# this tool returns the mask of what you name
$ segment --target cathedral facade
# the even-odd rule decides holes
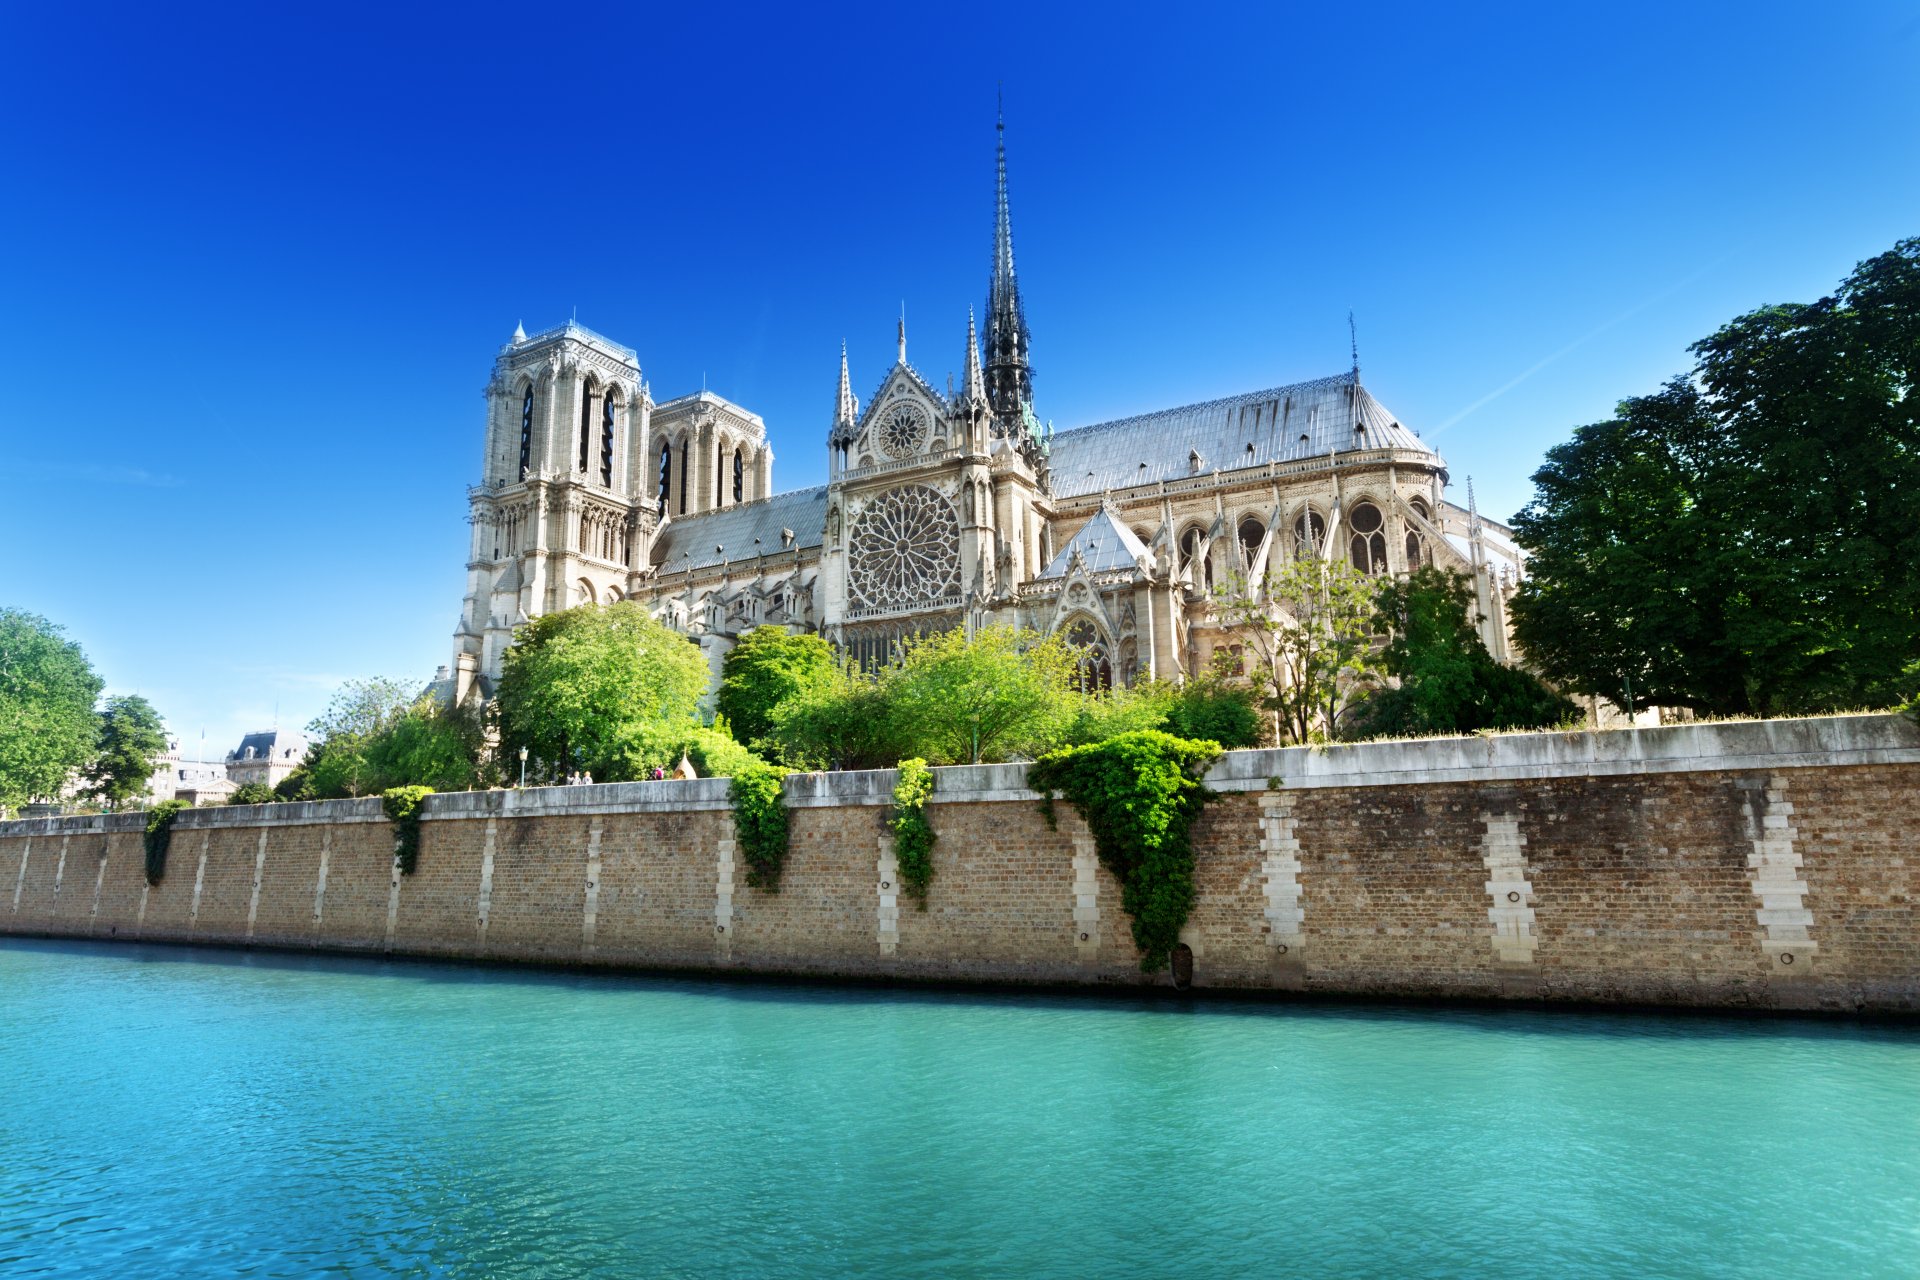
[[[489,697],[516,627],[551,610],[633,599],[702,646],[714,671],[740,634],[762,624],[821,634],[860,662],[883,662],[907,634],[1002,624],[1064,635],[1083,650],[1089,684],[1185,678],[1237,643],[1214,622],[1212,591],[1234,574],[1259,579],[1279,557],[1343,557],[1367,573],[1402,574],[1429,562],[1473,575],[1488,649],[1508,661],[1505,603],[1521,564],[1509,530],[1447,500],[1445,461],[1366,391],[1356,363],[1342,374],[1055,432],[1034,408],[1030,334],[1015,273],[1003,133],[998,150],[992,277],[983,320],[968,322],[961,387],[943,394],[908,361],[904,320],[895,363],[863,406],[854,395],[844,348],[827,444],[828,484],[775,493],[766,425],[758,415],[709,391],[655,403],[635,352],[573,323],[531,336],[518,329],[497,357],[488,387],[483,480],[469,491],[472,536],[466,597],[454,638],[453,693],[457,700]]]

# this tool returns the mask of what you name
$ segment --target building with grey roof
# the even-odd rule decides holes
[[[1261,580],[1287,557],[1344,558],[1366,573],[1401,574],[1430,562],[1472,574],[1489,649],[1508,659],[1504,603],[1522,568],[1510,531],[1448,500],[1446,462],[1369,391],[1355,366],[1330,376],[1054,432],[1034,405],[1031,337],[1015,271],[1003,125],[998,127],[992,274],[983,316],[968,318],[960,388],[942,393],[908,361],[905,320],[899,321],[896,359],[864,405],[855,395],[844,346],[827,443],[827,485],[777,493],[764,421],[709,390],[656,404],[634,351],[573,323],[530,336],[519,328],[498,354],[489,384],[482,481],[469,491],[472,546],[448,692],[457,699],[488,696],[515,627],[546,611],[634,599],[701,645],[713,666],[744,630],[766,624],[822,634],[862,661],[884,661],[907,634],[1004,623],[1069,636],[1086,650],[1096,680],[1181,679],[1233,645],[1214,617],[1214,593]]]

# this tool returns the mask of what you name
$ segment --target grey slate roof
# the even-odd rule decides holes
[[[663,573],[720,564],[723,560],[750,560],[757,554],[777,555],[797,548],[816,549],[822,545],[827,503],[826,486],[784,493],[728,508],[672,518],[655,541],[653,562]],[[782,529],[791,529],[795,537],[792,546],[783,544]]]
[[[1281,461],[1290,461],[1359,449],[1393,448],[1434,452],[1403,426],[1350,373],[1058,432],[1051,441],[1051,470],[1055,493],[1072,496]],[[1195,451],[1201,456],[1197,469],[1191,460]]]
[[[288,728],[246,734],[238,747],[227,756],[230,761],[244,762],[254,760],[297,763],[305,756],[309,740],[300,732]]]
[[[1113,520],[1109,511],[1104,506],[1058,553],[1041,576],[1048,579],[1065,576],[1076,551],[1082,556],[1088,572],[1097,573],[1109,570],[1134,568],[1139,557],[1150,555],[1147,547],[1127,526]]]

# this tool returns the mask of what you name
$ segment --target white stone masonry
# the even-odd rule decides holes
[[[1803,904],[1808,888],[1800,873],[1804,861],[1795,848],[1797,833],[1792,824],[1793,805],[1787,799],[1787,780],[1776,777],[1770,780],[1764,792],[1766,804],[1749,811],[1750,818],[1758,816],[1758,829],[1749,829],[1754,851],[1748,857],[1751,888],[1759,903],[1756,913],[1770,970],[1780,977],[1809,974],[1817,947],[1807,931],[1814,923],[1813,913]]]
[[[1486,886],[1492,904],[1489,909],[1492,947],[1499,962],[1514,964],[1532,964],[1537,943],[1530,869],[1525,858],[1526,837],[1520,833],[1518,815],[1482,813],[1481,820],[1487,829],[1482,843],[1483,861],[1489,876]]]
[[[1271,792],[1260,796],[1262,867],[1266,905],[1267,943],[1276,958],[1298,959],[1304,943],[1304,910],[1301,901],[1299,844],[1295,834],[1292,796]]]

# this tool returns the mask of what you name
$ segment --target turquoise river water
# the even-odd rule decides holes
[[[1794,1020],[1063,997],[712,983],[189,950],[13,941],[0,944],[0,1276],[1445,1276],[1920,1276],[1920,1029]]]

